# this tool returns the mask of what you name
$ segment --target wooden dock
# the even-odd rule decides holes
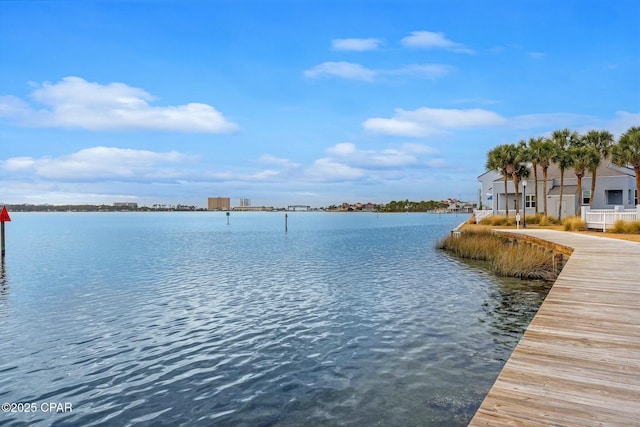
[[[476,426],[640,426],[640,244],[611,238],[581,235],[573,233],[537,229],[514,231],[575,249],[551,290],[469,425]]]

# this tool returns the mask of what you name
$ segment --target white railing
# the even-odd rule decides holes
[[[586,222],[587,228],[594,229],[600,229],[603,231],[613,228],[615,222],[619,220],[628,221],[640,221],[640,204],[634,209],[624,209],[621,207],[616,207],[616,209],[612,209],[592,210],[587,207],[582,207],[582,219]]]
[[[493,215],[493,211],[489,209],[490,210],[481,210],[475,209],[474,211],[475,219],[476,223],[478,223],[483,219]]]

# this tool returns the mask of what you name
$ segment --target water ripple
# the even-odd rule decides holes
[[[238,230],[215,225],[194,214],[182,229],[153,215],[157,223],[134,217],[90,217],[77,234],[65,231],[65,217],[60,218],[59,233],[48,232],[64,245],[57,249],[48,241],[34,246],[31,233],[24,232],[24,250],[32,253],[31,262],[21,264],[13,258],[7,272],[10,292],[0,307],[2,342],[0,346],[0,394],[5,402],[73,402],[73,412],[56,414],[9,414],[0,425],[405,425],[466,425],[544,296],[545,286],[498,281],[474,265],[460,263],[433,249],[433,243],[452,226],[434,216],[420,218],[409,216],[359,218],[369,225],[350,223],[354,217],[330,217],[338,225],[330,226],[325,216],[290,217],[290,230],[300,227],[299,233],[262,230],[253,222]],[[269,225],[272,217],[256,216]],[[82,249],[72,255],[68,247]],[[316,226],[301,221],[318,220]]]

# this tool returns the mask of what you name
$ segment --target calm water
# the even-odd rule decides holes
[[[473,264],[463,263],[434,249],[434,243],[466,218],[447,215],[289,213],[289,232],[284,232],[284,213],[232,213],[229,226],[223,213],[11,213],[13,221],[7,224],[7,256],[0,280],[0,401],[37,403],[35,414],[0,413],[0,425],[216,425],[225,426],[372,425],[391,426],[466,425],[479,405],[549,289],[547,284],[498,279]],[[72,412],[42,412],[44,401],[72,405]]]

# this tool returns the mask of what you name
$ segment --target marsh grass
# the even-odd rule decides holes
[[[560,222],[559,221],[553,217],[549,216],[542,215],[538,215],[539,219],[538,220],[538,225],[541,226],[545,226],[556,225]]]
[[[491,262],[491,268],[497,274],[502,276],[517,277],[523,279],[532,279],[555,280],[556,276],[553,267],[553,261],[550,253],[541,247],[528,244],[521,245],[515,244],[510,247],[497,253]]]
[[[499,226],[515,226],[516,224],[515,217],[510,216],[508,219],[506,217],[498,215],[494,215],[486,217],[478,223],[482,225]],[[557,225],[561,223],[553,217],[540,214],[533,215],[526,215],[526,223],[530,225],[537,225],[542,226]]]
[[[454,254],[459,257],[477,260],[487,261],[491,260],[493,256],[500,248],[502,244],[499,238],[496,238],[491,231],[483,230],[477,231],[469,231],[461,233],[460,237],[449,236],[440,241],[437,246],[439,249],[443,249]]]
[[[477,231],[465,231],[458,237],[451,235],[438,242],[437,248],[448,251],[459,257],[477,260],[487,261],[492,271],[497,275],[513,277],[524,279],[533,279],[554,280],[557,275],[554,271],[552,257],[550,253],[542,247],[514,242],[485,229]]]
[[[573,217],[568,217],[563,220],[562,224],[565,231],[586,231],[587,229],[586,223],[581,217],[575,216],[571,216]]]
[[[498,226],[508,226],[515,225],[515,218],[511,217],[507,218],[504,216],[497,215],[493,215],[488,217],[481,220],[479,224],[483,225]]]
[[[640,234],[640,221],[631,221],[617,220],[614,224],[613,228],[607,231],[610,233],[623,234]]]

